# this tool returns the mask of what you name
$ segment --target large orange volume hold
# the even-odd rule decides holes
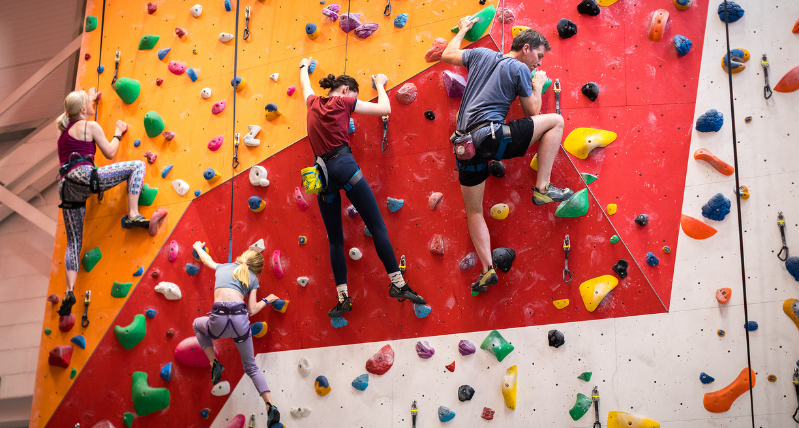
[[[683,214],[681,217],[681,228],[686,235],[694,239],[701,240],[709,238],[717,233],[716,229],[694,218]]]
[[[785,93],[793,92],[799,89],[799,66],[797,66],[784,75],[774,88],[774,91]]]
[[[713,413],[720,413],[728,411],[731,407],[734,401],[741,395],[750,389],[749,380],[751,375],[751,386],[754,387],[756,380],[756,376],[754,371],[748,368],[744,368],[737,378],[728,386],[717,391],[704,394],[703,404],[706,410]]]
[[[658,9],[653,13],[652,21],[649,32],[649,39],[654,42],[657,42],[661,40],[665,30],[665,28],[669,18],[669,12],[663,9]]]
[[[697,150],[694,154],[694,159],[704,161],[710,164],[714,168],[721,173],[728,176],[734,174],[735,168],[732,166],[721,160],[710,152],[709,150],[703,148]]]

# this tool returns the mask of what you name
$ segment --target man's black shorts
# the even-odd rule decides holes
[[[511,141],[506,146],[502,159],[509,159],[524,156],[531,143],[534,132],[534,120],[530,117],[525,117],[507,123],[511,131]],[[496,138],[492,139],[491,134],[477,147],[475,157],[468,162],[470,164],[478,164],[482,162],[487,162],[494,158],[499,149],[501,137],[499,133],[495,133]],[[490,175],[487,167],[478,172],[459,170],[459,181],[461,185],[470,187],[482,184]]]

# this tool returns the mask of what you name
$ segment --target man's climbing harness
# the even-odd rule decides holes
[[[90,299],[91,291],[89,290],[90,291],[86,291],[84,301],[84,313],[82,317],[81,324],[83,328],[89,327],[88,310],[90,303]]]
[[[556,79],[555,82],[554,89],[556,101],[556,112],[557,114],[561,114],[560,105],[560,96],[561,88],[560,84],[559,79]]]
[[[404,278],[404,276],[406,268],[406,260],[404,255],[402,255],[400,261],[399,267],[400,271]]]
[[[568,260],[570,248],[570,240],[568,235],[566,235],[564,240],[563,247],[565,251],[565,267],[563,271],[563,279],[565,283],[569,283],[573,278],[572,273],[568,267]]]
[[[118,72],[121,53],[120,51],[116,51],[115,58],[115,69],[113,78],[111,84],[112,88],[114,87],[116,82],[118,78]]]
[[[598,390],[597,386],[594,386],[592,393],[592,400],[594,405],[595,415],[595,422],[593,426],[593,428],[601,428],[601,423],[599,419],[599,397]]]
[[[387,115],[382,117],[384,130],[382,143],[381,147],[382,151],[386,151],[388,147],[387,134],[388,125],[389,121],[389,117]]]
[[[250,34],[249,27],[250,13],[251,9],[248,5],[245,9],[245,27],[243,31],[243,40],[247,40],[248,39]]]
[[[765,99],[771,98],[772,94],[772,89],[770,88],[768,71],[769,69],[769,65],[766,54],[763,54],[761,62],[761,66],[763,67],[765,81],[764,94]]]
[[[416,400],[414,400],[411,407],[412,421],[412,427],[415,428],[416,428],[417,408]]]
[[[778,219],[777,223],[780,230],[781,237],[782,241],[782,247],[778,255],[778,259],[782,261],[786,261],[789,256],[789,250],[787,246],[785,235],[785,222],[784,217],[781,211],[778,214]]]
[[[240,139],[240,133],[235,133],[234,136],[234,151],[232,163],[233,169],[234,169],[238,168],[239,164],[238,155],[238,151]]]
[[[384,16],[388,17],[389,16],[390,16],[392,11],[391,4],[390,0],[387,0],[387,2],[386,6],[384,10]]]

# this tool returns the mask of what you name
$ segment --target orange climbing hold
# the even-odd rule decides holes
[[[751,375],[751,386],[754,387],[756,380],[756,376],[754,371],[745,367],[739,375],[731,384],[726,387],[714,392],[704,394],[703,404],[706,410],[713,413],[720,413],[728,411],[731,407],[733,403],[739,396],[748,391],[750,387],[749,380]]]
[[[704,161],[710,164],[711,166],[724,175],[729,176],[734,174],[735,168],[732,166],[721,160],[710,152],[709,150],[703,148],[697,150],[694,154],[694,159]]]
[[[799,18],[794,25],[792,31],[792,33],[796,34],[799,33]]]
[[[783,310],[786,315],[793,321],[795,325],[799,328],[799,300],[795,299],[787,299],[783,305]]]
[[[683,231],[686,235],[694,239],[701,240],[709,238],[717,233],[716,229],[695,218],[682,214],[680,223]]]
[[[731,292],[732,292],[731,288],[721,288],[717,290],[716,294],[716,298],[719,303],[720,304],[725,305],[728,303],[731,296]]]
[[[649,39],[654,42],[658,42],[662,39],[665,29],[667,23],[669,18],[669,12],[663,9],[659,9],[654,12],[649,32]]]
[[[774,88],[774,92],[775,91],[783,93],[788,93],[793,92],[799,89],[799,66],[797,66],[784,75]]]

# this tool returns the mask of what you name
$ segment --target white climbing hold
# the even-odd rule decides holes
[[[203,99],[207,99],[211,97],[212,94],[212,90],[210,88],[206,87],[201,90],[200,94]]]
[[[214,396],[224,396],[229,394],[231,389],[230,390],[230,385],[228,381],[223,381],[218,384],[213,386],[211,392]]]
[[[274,73],[270,75],[270,77],[273,81],[277,82],[279,77],[279,73]]]
[[[219,38],[220,42],[225,43],[230,42],[234,37],[232,34],[223,32],[219,34]]]
[[[169,300],[179,300],[182,296],[181,291],[177,284],[172,283],[168,282],[161,282],[155,287],[155,291],[162,294]]]
[[[255,147],[260,145],[260,140],[254,138],[257,136],[261,129],[258,125],[248,125],[249,132],[244,136],[243,141],[246,146]]]
[[[189,184],[184,181],[180,179],[177,179],[173,181],[172,185],[174,189],[180,196],[184,196],[190,189]]]
[[[260,253],[265,250],[265,246],[263,238],[261,238],[256,242],[248,248],[256,251]]]
[[[265,168],[261,166],[253,166],[250,171],[249,175],[249,179],[252,185],[257,186],[265,187],[269,186],[270,182],[267,178],[267,172]]]
[[[190,14],[195,18],[199,18],[202,13],[202,6],[199,4],[195,4],[190,10]]]
[[[299,286],[305,287],[309,282],[309,278],[304,276],[302,276],[297,278],[297,282]]]
[[[305,407],[292,407],[290,410],[290,414],[294,417],[296,418],[305,417],[311,414],[312,411],[311,408]]]
[[[298,369],[301,375],[305,377],[309,375],[311,371],[311,365],[310,361],[306,358],[305,357],[301,357],[298,362]]]
[[[349,250],[349,254],[350,258],[354,260],[358,260],[361,259],[362,255],[361,251],[358,248],[354,247]]]

